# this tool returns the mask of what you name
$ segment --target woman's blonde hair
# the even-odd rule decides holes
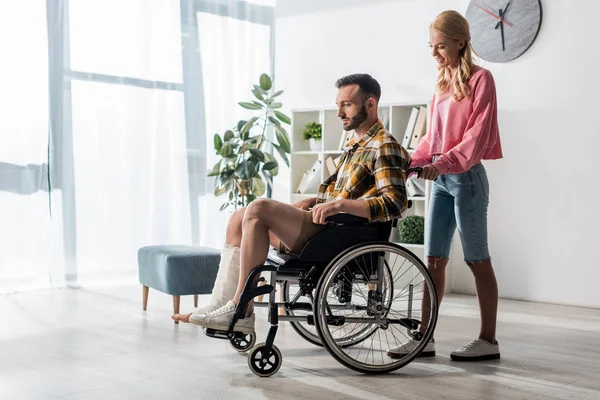
[[[432,23],[430,27],[455,40],[462,40],[466,43],[463,48],[459,50],[458,61],[458,66],[456,74],[456,79],[452,80],[452,74],[450,68],[446,67],[440,69],[436,85],[436,89],[441,93],[446,92],[452,83],[454,90],[454,99],[458,101],[470,96],[470,90],[468,85],[473,65],[473,60],[472,56],[473,52],[470,40],[470,30],[468,22],[460,13],[452,10],[441,12]]]

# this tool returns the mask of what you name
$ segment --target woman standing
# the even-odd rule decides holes
[[[427,239],[426,253],[428,266],[436,286],[438,302],[443,298],[445,283],[445,271],[448,261],[452,237],[457,227],[460,235],[466,263],[474,275],[481,316],[481,327],[478,337],[451,354],[453,360],[469,361],[500,358],[499,346],[495,336],[498,299],[498,288],[488,249],[487,232],[487,212],[489,197],[488,177],[481,161],[503,158],[497,120],[497,108],[495,84],[490,71],[473,64],[468,21],[456,11],[443,11],[430,26],[430,46],[432,55],[436,61],[439,72],[430,112],[430,123],[427,134],[421,141],[414,153],[411,167],[423,166],[422,178],[434,181],[432,191],[426,230]],[[402,357],[417,343],[410,341],[387,352],[392,357]],[[423,349],[422,356],[435,356],[435,345],[433,340]],[[429,308],[429,296],[425,298],[423,309]],[[429,321],[422,320],[422,330]]]

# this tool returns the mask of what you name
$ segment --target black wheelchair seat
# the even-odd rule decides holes
[[[355,245],[373,241],[388,241],[393,222],[383,222],[369,223],[368,219],[348,214],[341,213],[327,218],[329,224],[328,228],[316,234],[304,247],[299,255],[282,253],[273,248],[269,253],[268,260],[272,265],[277,266],[281,273],[292,273],[296,270],[302,270],[310,265],[325,266],[343,251]]]

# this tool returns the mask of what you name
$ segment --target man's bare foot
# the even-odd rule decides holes
[[[187,323],[191,322],[189,320],[192,313],[187,313],[189,314],[173,314],[171,318],[175,321],[177,321]]]

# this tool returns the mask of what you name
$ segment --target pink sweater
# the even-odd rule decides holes
[[[419,143],[412,157],[412,167],[430,164],[434,155],[441,155],[433,165],[442,174],[450,173],[457,174],[467,171],[482,160],[498,159],[502,157],[502,152],[497,119],[497,105],[495,83],[491,74],[488,70],[474,65],[469,83],[471,93],[469,97],[457,102],[452,98],[453,88],[440,95],[434,94],[430,112],[430,120],[427,133]]]

